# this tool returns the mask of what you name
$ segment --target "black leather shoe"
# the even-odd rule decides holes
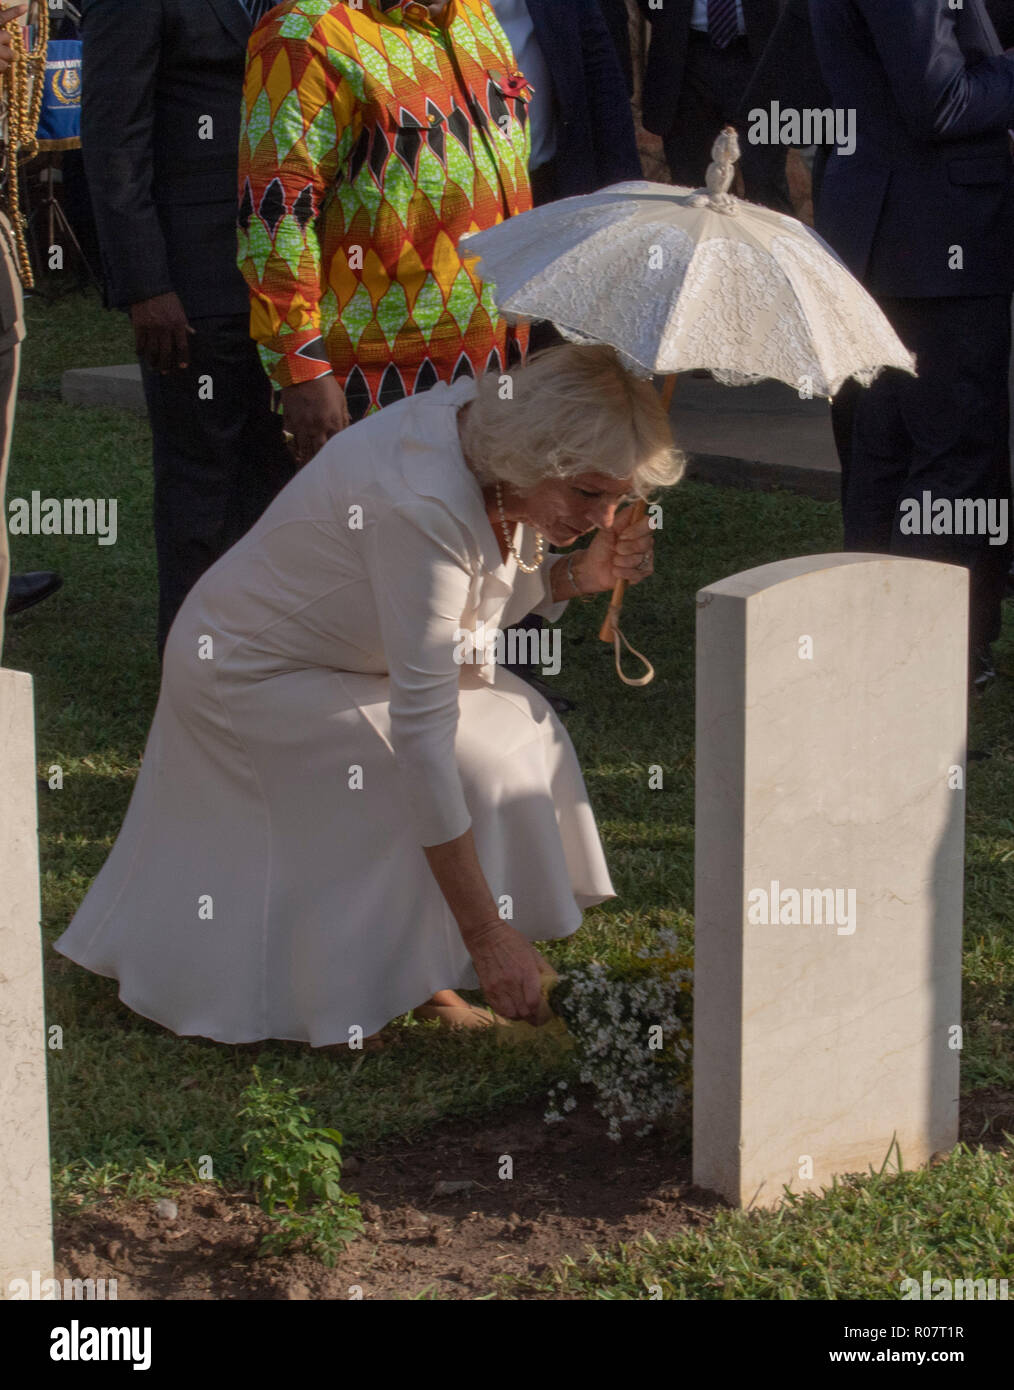
[[[12,616],[40,603],[61,588],[63,581],[59,573],[48,571],[39,571],[11,575],[5,612],[7,616]]]

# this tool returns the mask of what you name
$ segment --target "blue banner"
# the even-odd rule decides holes
[[[52,40],[48,43],[45,70],[44,89],[37,134],[40,151],[79,148],[81,143],[81,59],[82,45],[79,39]]]

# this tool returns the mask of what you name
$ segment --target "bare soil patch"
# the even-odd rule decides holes
[[[237,1300],[350,1299],[358,1288],[364,1299],[412,1298],[421,1294],[468,1300],[497,1294],[499,1274],[539,1275],[566,1255],[579,1259],[592,1247],[603,1250],[650,1232],[659,1241],[709,1219],[722,1202],[692,1186],[687,1139],[660,1133],[615,1144],[606,1136],[604,1123],[585,1105],[554,1126],[543,1123],[541,1103],[513,1108],[490,1122],[446,1122],[414,1143],[383,1147],[348,1164],[347,1187],[361,1196],[366,1229],[330,1269],[305,1254],[258,1257],[259,1238],[272,1225],[247,1194],[197,1184],[176,1195],[176,1220],[160,1218],[152,1201],[111,1200],[62,1219],[56,1232],[58,1278],[115,1278],[120,1300]],[[1014,1092],[994,1088],[974,1093],[963,1102],[962,1137],[968,1143],[999,1147],[1014,1129]],[[513,1160],[513,1178],[500,1178],[504,1155]]]

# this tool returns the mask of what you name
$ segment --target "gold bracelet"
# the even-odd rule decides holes
[[[571,586],[574,590],[574,596],[578,597],[581,601],[586,603],[592,600],[596,596],[595,593],[586,593],[580,589],[575,578],[572,566],[575,556],[580,553],[585,553],[583,551],[571,551],[567,558],[566,573],[567,578]]]
[[[583,597],[583,593],[577,583],[574,576],[573,569],[573,563],[576,552],[571,551],[567,558],[566,567],[566,575],[571,587],[574,591],[574,595],[578,597]]]

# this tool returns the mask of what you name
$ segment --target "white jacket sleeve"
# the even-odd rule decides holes
[[[461,667],[455,658],[462,615],[467,607],[473,572],[465,530],[439,502],[417,498],[384,512],[374,523],[367,522],[363,535],[365,564],[374,597],[390,679],[391,739],[396,762],[404,780],[406,799],[413,810],[423,847],[444,843],[463,834],[471,824],[455,755]]]

